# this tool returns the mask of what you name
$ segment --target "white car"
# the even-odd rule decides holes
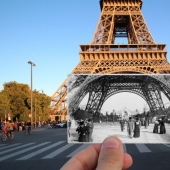
[[[67,127],[67,122],[64,122],[57,124],[57,128],[58,127],[64,128],[62,127]]]

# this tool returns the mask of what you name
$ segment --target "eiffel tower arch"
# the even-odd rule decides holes
[[[138,74],[165,74],[170,73],[170,65],[167,60],[166,44],[156,44],[144,19],[142,12],[142,0],[100,0],[101,15],[92,39],[90,44],[84,45],[80,45],[81,50],[79,53],[80,57],[80,61],[77,66],[73,69],[72,74],[129,74],[133,73]],[[58,116],[62,119],[67,119],[67,78],[53,95],[50,107],[52,117]],[[128,44],[115,44],[115,38],[127,37]]]
[[[148,105],[152,114],[157,115],[161,109],[161,111],[166,112],[161,93],[164,94],[170,102],[170,76],[166,77],[163,75],[143,75],[131,74],[125,75],[127,74],[121,75],[115,74],[113,75],[94,75],[88,76],[78,75],[72,75],[76,77],[73,80],[69,78],[69,82],[73,82],[72,85],[69,85],[68,95],[69,101],[69,114],[71,114],[73,110],[77,110],[83,98],[88,95],[88,98],[85,105],[86,105],[85,110],[90,113],[94,115],[98,116],[104,103],[112,96],[119,93],[126,92],[132,93],[136,94],[144,99]],[[84,80],[79,83],[80,79],[83,76]],[[132,100],[134,99],[129,99]]]

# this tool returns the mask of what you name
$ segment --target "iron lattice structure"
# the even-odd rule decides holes
[[[99,116],[102,107],[106,100],[113,95],[118,94],[116,93],[128,92],[136,94],[140,96],[147,102],[151,112],[155,114],[157,114],[160,110],[165,112],[165,108],[162,100],[162,96],[161,93],[163,93],[170,101],[170,76],[160,75],[138,75],[130,74],[128,75],[97,75],[87,76],[85,80],[80,82],[79,79],[80,81],[82,75],[76,75],[76,80],[70,87],[68,95],[69,97],[69,113],[71,113],[73,109],[76,110],[78,109],[80,103],[84,97],[88,94],[88,98],[87,103],[85,110],[98,116]],[[76,90],[70,95],[69,95],[75,88]],[[74,81],[71,78],[70,81]]]
[[[81,51],[79,52],[80,56],[80,61],[71,74],[118,74],[136,73],[143,74],[163,74],[170,73],[170,65],[167,60],[166,44],[156,44],[148,28],[141,11],[142,7],[142,0],[100,0],[101,13],[99,21],[96,30],[92,39],[91,43],[87,45],[80,45]],[[52,97],[51,108],[51,115],[66,115],[67,111],[67,81],[66,79]],[[126,37],[128,41],[128,44],[115,44],[115,38]]]

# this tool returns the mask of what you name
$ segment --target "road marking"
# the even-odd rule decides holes
[[[126,144],[123,144],[124,152],[125,153],[127,153]]]
[[[170,147],[170,144],[162,144],[168,147]]]
[[[50,154],[49,154],[46,156],[40,159],[47,159],[52,158],[58,155],[62,152],[74,145],[75,144],[68,144],[64,146],[59,149],[58,149]]]
[[[16,144],[10,145],[0,148],[0,150],[1,150],[15,146],[20,145],[22,143],[18,143]],[[7,144],[3,144],[1,145],[5,145]]]
[[[66,157],[72,157],[76,154],[89,146],[91,144],[84,144],[82,145],[75,150]]]
[[[135,144],[140,153],[152,152],[151,151],[145,144]]]
[[[65,142],[66,141],[60,141],[51,145],[41,149],[31,153],[18,159],[15,160],[26,160],[37,155],[50,149],[61,144]]]
[[[16,150],[21,148],[26,147],[30,145],[33,145],[35,143],[30,143],[28,144],[27,144],[16,147],[3,151],[0,152],[0,155],[6,153]]]
[[[49,143],[52,143],[50,142],[44,142],[44,143],[37,145],[31,147],[17,152],[10,154],[6,156],[1,157],[0,160],[1,161],[5,160],[12,157],[16,156],[23,153],[36,148],[40,147]]]
[[[0,144],[0,147],[5,145],[7,144]]]

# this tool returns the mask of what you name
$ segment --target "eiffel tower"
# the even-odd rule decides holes
[[[156,44],[148,28],[141,11],[143,3],[142,0],[100,0],[101,15],[95,32],[93,37],[91,43],[87,45],[80,45],[81,49],[80,53],[80,61],[71,74],[129,74],[133,73],[138,74],[166,74],[170,73],[170,65],[167,60],[167,52],[165,48],[167,44]],[[51,116],[52,120],[56,116],[60,117],[60,120],[67,119],[67,80],[65,80],[52,97],[51,106],[50,104],[51,112]],[[115,39],[123,37],[128,39],[128,44],[115,44]],[[83,77],[78,81],[79,82],[83,81]]]

